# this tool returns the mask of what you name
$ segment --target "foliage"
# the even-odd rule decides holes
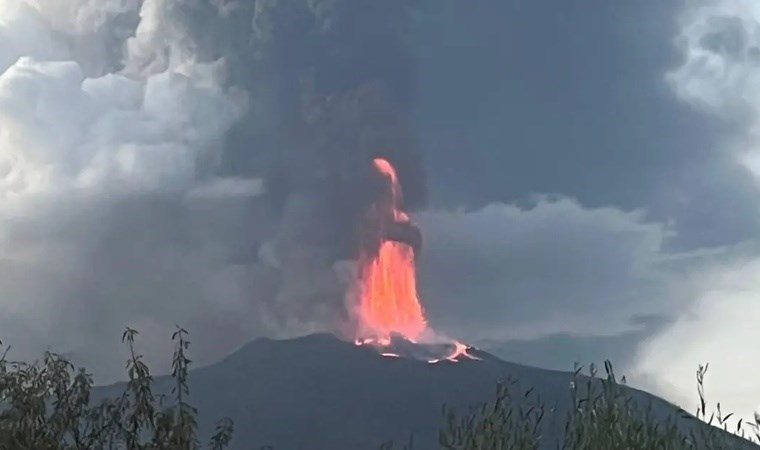
[[[679,419],[687,419],[686,415],[659,418],[654,415],[651,404],[644,406],[636,404],[617,381],[611,363],[605,361],[606,378],[602,379],[596,378],[597,372],[593,364],[589,371],[590,377],[582,378],[580,369],[576,369],[571,386],[572,403],[575,407],[567,419],[563,449],[584,449],[601,448],[627,450],[652,449],[671,450],[697,448],[691,443],[700,441],[691,433],[685,434],[683,423],[679,424]]]
[[[510,378],[497,386],[495,398],[473,409],[466,415],[458,416],[454,410],[444,407],[446,426],[439,434],[439,442],[442,448],[448,450],[483,449],[513,449],[517,450],[538,448],[541,435],[541,428],[546,410],[542,400],[533,394],[532,388],[525,392],[517,399],[513,398],[517,380]]]
[[[697,373],[698,408],[694,416],[680,410],[677,415],[665,416],[656,414],[652,406],[636,404],[624,379],[618,382],[610,363],[605,361],[605,377],[597,377],[597,368],[591,365],[587,375],[579,367],[574,371],[569,391],[572,408],[566,411],[549,408],[533,389],[524,390],[518,381],[511,378],[498,383],[494,397],[463,414],[443,406],[444,425],[439,434],[439,446],[446,450],[534,450],[545,446],[550,437],[558,442],[548,442],[550,447],[565,450],[703,450],[760,448],[751,442],[760,442],[760,417],[756,416],[750,425],[738,420],[733,427],[728,425],[734,414],[723,414],[719,402],[714,412],[709,412],[704,385],[707,366],[699,366]],[[171,374],[173,385],[169,398],[154,393],[153,378],[141,355],[134,350],[137,331],[127,328],[122,337],[129,350],[126,368],[128,379],[122,394],[93,405],[91,398],[93,379],[84,369],[78,369],[60,355],[47,352],[41,362],[29,363],[7,361],[8,347],[0,356],[0,450],[72,450],[100,448],[153,450],[202,449],[197,433],[197,410],[189,403],[188,372],[192,362],[186,354],[190,344],[185,330],[179,327],[171,337],[175,344]],[[224,418],[218,422],[207,448],[221,450],[230,446],[233,429],[232,419]],[[412,436],[403,449],[412,450],[415,444]],[[380,450],[398,449],[389,441]],[[560,432],[551,435],[552,426]]]
[[[700,405],[694,417],[680,409],[676,415],[664,416],[655,414],[652,405],[639,405],[633,399],[630,388],[625,386],[625,377],[619,383],[608,360],[605,364],[606,377],[600,378],[594,365],[590,366],[588,375],[583,374],[581,368],[576,367],[569,388],[572,408],[560,422],[555,421],[559,412],[547,406],[531,389],[523,390],[517,380],[508,379],[499,383],[493,398],[461,415],[452,409],[444,408],[445,425],[440,432],[439,441],[441,448],[447,450],[531,450],[547,448],[546,440],[552,425],[564,422],[556,442],[548,442],[548,448],[567,450],[713,450],[760,448],[752,442],[760,442],[760,417],[755,417],[755,423],[749,426],[754,432],[748,437],[741,419],[731,430],[728,423],[733,414],[722,415],[719,403],[716,411],[708,415],[704,387],[704,377],[708,367],[700,366],[697,372],[697,383]],[[385,443],[381,450],[394,450],[392,443]],[[406,445],[403,450],[412,450],[412,445]]]
[[[197,434],[196,410],[187,402],[188,393],[187,377],[191,360],[186,356],[189,345],[186,330],[179,328],[172,336],[175,346],[172,362],[172,376],[174,384],[170,403],[165,396],[156,396],[153,391],[153,378],[141,355],[136,352],[134,346],[137,331],[127,328],[122,337],[131,354],[126,365],[128,381],[122,394],[93,406],[91,400],[93,378],[83,369],[77,369],[66,359],[54,353],[47,352],[42,361],[33,363],[7,361],[8,347],[0,358],[0,450],[16,450],[91,449],[95,448],[155,450],[172,449],[201,449]],[[209,448],[216,450],[226,449],[230,442],[233,429],[232,420],[225,418],[218,422],[215,435],[211,437]]]

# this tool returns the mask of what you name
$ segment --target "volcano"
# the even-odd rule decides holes
[[[469,407],[493,397],[497,381],[510,377],[526,388],[532,387],[548,407],[556,410],[544,423],[543,448],[554,449],[563,427],[566,412],[572,403],[569,387],[574,374],[524,366],[501,360],[485,352],[471,349],[476,359],[464,358],[432,364],[421,358],[385,357],[369,346],[357,346],[325,333],[288,340],[257,339],[216,364],[190,371],[190,403],[199,409],[199,431],[203,437],[212,435],[215,421],[224,416],[232,417],[236,425],[231,449],[247,450],[270,446],[274,450],[371,450],[390,440],[403,444],[414,434],[414,450],[438,450],[438,433],[443,423],[442,408],[444,404],[464,413]],[[655,416],[678,412],[674,405],[642,391],[626,388],[638,404],[652,406]],[[125,387],[123,383],[96,389],[94,397],[115,396]],[[156,377],[156,391],[170,394],[173,383],[168,377]],[[412,352],[426,350],[406,341],[394,350]],[[683,426],[708,426],[696,421],[683,419]]]
[[[461,358],[478,359],[470,353],[471,348],[460,342],[444,338],[436,333],[428,324],[422,304],[418,297],[416,275],[416,259],[421,247],[422,233],[402,209],[402,189],[394,166],[386,159],[376,158],[373,162],[374,168],[384,179],[385,187],[377,200],[372,203],[365,215],[362,251],[358,259],[358,277],[354,289],[348,293],[347,303],[350,311],[355,311],[354,343],[359,346],[367,345],[376,349],[384,356],[401,356],[393,348],[414,349],[414,358],[419,358],[421,353],[428,353],[427,360],[431,364],[446,360],[454,362]]]
[[[368,209],[363,229],[366,242],[359,259],[356,286],[346,302],[355,317],[353,335],[343,340],[331,334],[313,335],[291,340],[258,339],[215,365],[192,371],[188,380],[191,388],[190,402],[199,410],[199,430],[202,436],[212,435],[217,418],[230,416],[235,422],[233,449],[247,449],[267,447],[276,450],[351,450],[376,449],[385,442],[407,443],[413,435],[415,450],[437,449],[439,432],[444,424],[442,409],[444,405],[462,412],[493,397],[499,380],[516,380],[515,391],[522,394],[530,389],[551,412],[543,419],[541,448],[556,449],[573,402],[570,389],[575,374],[528,367],[503,361],[488,353],[439,335],[428,324],[416,287],[416,257],[421,245],[421,232],[401,209],[401,188],[393,166],[387,160],[375,159],[374,166],[385,179],[384,193]],[[652,409],[653,417],[677,415],[679,408],[645,392],[624,387],[635,403]],[[164,377],[156,379],[156,392],[170,394],[174,380]],[[119,395],[124,385],[115,385],[98,389],[96,397]],[[707,426],[699,422],[680,419],[685,427]]]
[[[228,416],[236,423],[232,449],[270,448],[276,450],[349,450],[376,449],[389,440],[401,445],[413,437],[415,450],[436,449],[443,422],[442,406],[466,413],[470,408],[493,398],[500,381],[515,380],[511,388],[517,403],[526,401],[521,394],[530,391],[533,398],[540,398],[547,413],[542,422],[541,449],[560,448],[567,418],[573,404],[571,385],[577,379],[573,373],[540,369],[506,362],[488,353],[436,333],[426,319],[424,308],[416,292],[416,258],[422,244],[422,234],[402,209],[401,188],[394,167],[385,159],[374,159],[374,167],[385,180],[382,195],[368,208],[362,230],[364,241],[358,258],[356,283],[345,302],[354,320],[351,335],[317,334],[289,340],[258,339],[214,365],[192,371],[188,379],[191,390],[189,402],[198,408],[200,436],[211,436],[217,419]],[[644,392],[621,386],[635,403],[651,410],[653,418],[680,417],[682,412],[676,406]],[[154,392],[171,396],[174,379],[157,377]],[[118,384],[97,389],[94,399],[117,396],[125,387]],[[701,422],[681,418],[684,427],[708,427]]]

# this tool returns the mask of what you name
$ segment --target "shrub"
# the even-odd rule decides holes
[[[122,337],[122,342],[128,346],[130,355],[126,366],[128,381],[124,390],[117,398],[105,400],[97,405],[91,405],[92,377],[83,369],[77,369],[66,359],[54,353],[47,352],[42,361],[33,363],[7,361],[8,347],[0,357],[0,450],[20,450],[87,449],[102,448],[159,450],[170,449],[201,449],[197,434],[196,409],[186,402],[188,393],[187,376],[191,360],[186,356],[189,345],[186,331],[180,328],[171,336],[175,344],[171,374],[174,384],[170,401],[164,396],[155,396],[152,389],[153,378],[141,355],[136,353],[134,346],[137,331],[127,328]],[[228,417],[218,421],[216,432],[209,442],[209,448],[220,450],[229,446],[234,425]]]
[[[742,420],[737,422],[733,433],[729,433],[729,420],[733,414],[722,415],[719,403],[716,411],[707,418],[707,403],[704,393],[704,377],[708,367],[701,365],[697,371],[697,388],[701,404],[694,417],[682,410],[668,416],[656,415],[651,405],[641,405],[636,403],[625,385],[625,378],[618,382],[610,362],[605,361],[605,378],[597,378],[597,368],[591,365],[587,374],[583,374],[581,368],[576,367],[570,385],[571,408],[564,420],[562,435],[549,447],[566,450],[717,450],[752,448],[760,448],[752,442],[760,440],[760,417],[755,417],[755,423],[750,426],[755,432],[751,437],[745,436]],[[531,389],[523,390],[515,379],[508,378],[497,385],[494,397],[462,414],[444,407],[444,425],[439,435],[440,447],[446,450],[534,450],[543,446],[547,422],[559,413],[546,405]],[[393,444],[387,443],[380,450],[393,450]],[[403,449],[412,450],[412,443]]]
[[[94,405],[91,399],[93,379],[84,369],[78,369],[60,355],[48,352],[41,362],[29,363],[7,361],[8,347],[0,356],[0,450],[72,450],[100,448],[154,450],[201,449],[197,431],[197,411],[187,400],[189,393],[187,377],[192,361],[186,356],[190,344],[185,329],[178,328],[172,336],[175,346],[171,368],[172,389],[170,397],[154,394],[151,372],[134,346],[138,331],[127,328],[122,337],[130,352],[126,367],[128,381],[119,395]],[[619,384],[609,361],[605,363],[606,377],[599,377],[593,364],[585,375],[579,367],[574,371],[569,391],[572,406],[559,423],[564,423],[558,441],[550,446],[565,450],[714,450],[745,448],[760,448],[750,441],[760,441],[760,416],[748,425],[739,420],[729,434],[729,422],[734,414],[723,414],[719,402],[715,411],[708,414],[704,385],[707,366],[699,366],[697,373],[698,408],[694,416],[682,410],[668,416],[655,414],[651,405],[639,405],[633,399],[623,377]],[[498,383],[494,397],[462,414],[444,405],[444,424],[439,434],[440,448],[447,450],[534,450],[545,444],[547,421],[556,424],[558,412],[546,405],[533,389],[524,390],[516,380],[510,378]],[[228,417],[218,421],[207,447],[216,450],[226,449],[231,441],[234,423]],[[380,446],[381,450],[397,448],[390,442]],[[411,438],[403,450],[412,450],[415,442]]]
[[[695,418],[681,409],[674,415],[659,418],[654,412],[651,405],[638,405],[625,385],[625,378],[619,384],[608,360],[605,364],[606,377],[598,378],[596,369],[592,364],[587,375],[582,374],[582,369],[576,367],[570,387],[572,408],[565,420],[564,433],[555,446],[564,450],[717,450],[748,448],[760,448],[745,437],[742,421],[737,422],[734,434],[729,433],[728,421],[732,415],[722,415],[718,403],[717,412],[707,418],[707,404],[704,393],[704,377],[707,367],[701,365],[696,373],[700,405]],[[494,398],[461,415],[450,409],[444,409],[446,424],[440,435],[440,445],[447,450],[533,450],[539,448],[543,435],[542,426],[555,411],[547,408],[531,389],[522,392],[515,380],[509,379],[498,384]],[[756,417],[753,426],[755,442],[760,439],[760,417]],[[707,423],[697,422],[698,418]]]

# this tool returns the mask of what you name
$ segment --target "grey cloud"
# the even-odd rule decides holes
[[[14,342],[18,358],[33,356],[49,343],[89,365],[101,379],[109,379],[122,364],[117,349],[119,329],[126,324],[143,329],[151,362],[159,360],[174,322],[190,327],[199,343],[198,363],[210,362],[246,340],[262,334],[281,337],[334,329],[344,309],[345,281],[335,267],[336,261],[356,252],[356,220],[375,195],[379,176],[372,171],[371,158],[384,155],[395,163],[405,183],[408,205],[423,204],[424,181],[412,118],[414,63],[403,38],[410,1],[373,2],[339,1],[198,2],[185,0],[34,2],[15,0],[0,4],[0,201],[0,251],[3,255],[0,277],[0,336]]]
[[[681,310],[675,321],[648,339],[642,346],[635,362],[636,373],[648,388],[681,401],[689,409],[697,405],[692,391],[694,371],[697,364],[709,362],[712,372],[708,377],[711,395],[720,399],[722,407],[732,410],[741,418],[750,418],[760,405],[760,392],[751,380],[757,379],[760,366],[746,355],[754,354],[757,335],[758,249],[757,230],[744,243],[723,248],[708,259],[713,261],[692,274],[696,288],[690,304]],[[729,167],[745,187],[737,190],[723,188],[722,196],[703,196],[694,209],[706,215],[711,209],[718,227],[722,221],[734,226],[738,222],[731,215],[747,216],[747,210],[752,220],[756,220],[757,209],[755,201],[760,170],[757,142],[759,112],[757,108],[759,95],[757,49],[760,44],[760,6],[754,1],[714,0],[687,3],[679,15],[676,43],[683,56],[680,62],[666,77],[676,97],[714,121],[724,125],[721,142],[714,148],[723,162],[715,165],[720,171]],[[739,214],[722,213],[726,205]]]
[[[716,53],[729,55],[735,58],[742,58],[745,54],[748,38],[743,21],[740,17],[723,16],[723,17],[710,17],[708,27],[712,30],[701,37],[699,41],[702,47]]]
[[[631,323],[636,329],[612,335],[604,335],[564,333],[554,334],[535,339],[516,339],[504,341],[491,341],[476,342],[473,344],[507,360],[529,365],[564,371],[572,370],[577,363],[586,366],[593,363],[601,368],[603,361],[610,360],[619,376],[627,375],[635,362],[638,349],[646,340],[672,322],[672,318],[665,316],[646,315],[633,317]]]
[[[0,250],[3,255],[0,274],[0,334],[19,358],[35,357],[45,348],[70,353],[93,369],[100,380],[110,380],[123,364],[117,350],[120,330],[126,325],[145,326],[150,361],[165,357],[167,338],[175,322],[194,326],[201,339],[218,325],[236,339],[268,331],[267,298],[274,298],[276,274],[256,257],[259,246],[273,225],[249,180],[241,197],[240,181],[211,177],[226,132],[245,110],[245,94],[226,86],[218,63],[198,63],[180,47],[181,36],[166,36],[162,42],[174,52],[164,70],[127,75],[117,72],[100,74],[129,65],[132,55],[117,44],[126,44],[128,33],[110,41],[102,35],[121,28],[113,22],[138,11],[122,2],[97,3],[83,2],[8,2],[1,5],[0,35],[13,37],[0,43],[0,150]],[[208,361],[229,350],[233,341],[217,337],[199,356],[199,361]],[[142,18],[150,22],[161,2],[147,1],[142,4]],[[78,45],[88,41],[114,46],[102,52]],[[125,64],[114,65],[114,54]]]
[[[100,376],[109,380],[122,364],[117,359],[119,331],[125,326],[146,327],[147,355],[151,362],[163,361],[164,343],[176,322],[188,326],[198,340],[209,341],[196,354],[200,363],[214,360],[240,343],[219,337],[219,329],[232,336],[253,336],[266,332],[274,322],[267,315],[267,301],[275,296],[277,275],[273,269],[252,258],[241,258],[240,252],[256,253],[265,219],[257,215],[255,203],[248,200],[181,203],[171,198],[154,197],[77,199],[68,196],[62,205],[48,205],[45,213],[4,227],[4,254],[11,256],[4,261],[0,282],[3,287],[1,331],[5,341],[12,343],[19,357],[35,357],[44,347],[43,342],[62,352],[74,352]]]
[[[514,205],[495,204],[469,212],[426,212],[415,216],[425,232],[425,246],[420,261],[422,296],[434,324],[467,338],[537,338],[557,333],[613,334],[631,330],[630,317],[641,314],[668,313],[681,304],[671,286],[672,280],[661,268],[662,246],[669,233],[664,226],[646,221],[640,212],[624,212],[615,208],[587,209],[569,198],[541,198],[534,205],[522,209]]]
[[[438,208],[480,207],[493,202],[515,203],[534,193],[558,193],[572,197],[590,207],[616,205],[626,209],[644,208],[652,220],[675,224],[678,234],[666,244],[679,252],[704,246],[732,244],[755,236],[760,224],[751,200],[757,193],[747,173],[725,154],[724,140],[737,124],[718,123],[691,104],[680,102],[663,75],[679,67],[684,57],[678,40],[681,3],[646,0],[631,2],[609,2],[589,10],[582,0],[466,3],[443,0],[432,2],[420,19],[416,36],[425,51],[420,54],[420,129],[430,175],[431,202]],[[753,29],[743,18],[746,30]]]

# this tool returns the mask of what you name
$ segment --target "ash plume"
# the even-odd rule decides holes
[[[216,2],[221,22],[216,30],[204,30],[203,36],[217,36],[200,47],[224,49],[232,82],[245,87],[255,100],[246,118],[230,131],[221,169],[231,174],[263,177],[267,200],[279,222],[275,236],[263,247],[270,260],[280,269],[283,287],[274,303],[280,318],[331,327],[342,310],[345,287],[335,275],[333,265],[337,260],[356,258],[360,217],[381,191],[383,182],[370,163],[376,157],[384,157],[396,165],[405,190],[406,208],[423,205],[425,199],[424,182],[412,113],[415,87],[414,59],[407,37],[412,0],[396,0],[380,3],[365,0],[281,1],[270,0],[254,2]],[[237,25],[250,25],[250,33],[242,33]]]
[[[142,330],[148,360],[162,362],[173,323],[181,323],[195,332],[197,361],[210,362],[257,335],[289,336],[318,330],[334,330],[344,309],[345,279],[338,262],[356,256],[360,215],[377,195],[381,183],[371,165],[373,157],[385,157],[397,168],[408,210],[425,204],[425,183],[413,119],[415,64],[407,36],[413,0],[325,0],[251,1],[199,0],[71,0],[0,0],[0,338],[15,344],[15,358],[33,357],[50,345],[93,368],[102,381],[120,372],[122,357],[117,351],[120,328],[128,324]]]

